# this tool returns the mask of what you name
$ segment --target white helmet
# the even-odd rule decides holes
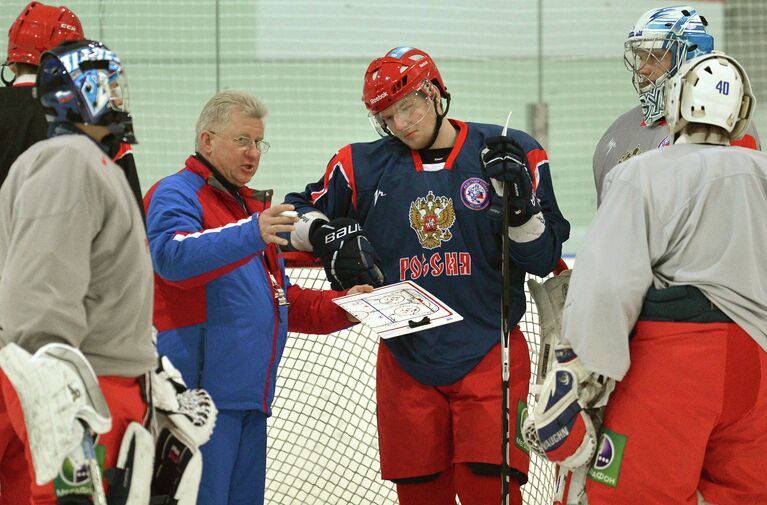
[[[718,126],[728,132],[730,140],[742,137],[752,116],[755,100],[748,77],[741,65],[733,58],[720,52],[713,52],[693,59],[681,67],[678,73],[667,82],[665,110],[672,136],[683,129],[689,123],[694,123]]]
[[[627,67],[632,73],[632,81],[639,96],[645,123],[650,125],[660,120],[663,115],[665,81],[676,73],[684,63],[703,54],[711,52],[714,48],[714,38],[706,32],[707,20],[690,6],[679,6],[653,9],[642,15],[629,33],[624,45],[624,61]],[[651,69],[655,69],[651,78],[645,74]]]

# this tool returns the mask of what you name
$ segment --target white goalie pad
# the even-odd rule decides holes
[[[13,386],[19,398],[23,412],[37,484],[43,485],[55,478],[65,458],[71,453],[75,453],[84,439],[85,432],[84,423],[91,432],[100,434],[108,432],[112,425],[111,415],[99,386],[93,369],[80,351],[70,346],[56,343],[45,345],[32,355],[11,342],[0,351],[0,366]]]
[[[106,474],[109,484],[108,505],[146,505],[150,503],[151,493],[151,486],[155,447],[154,440],[150,432],[139,423],[131,422],[128,426],[122,439],[116,467],[108,470]]]
[[[552,365],[554,358],[554,347],[560,339],[562,315],[572,271],[567,269],[556,276],[548,278],[542,284],[529,278],[528,283],[529,290],[538,310],[541,333],[541,340],[535,384],[541,385]]]

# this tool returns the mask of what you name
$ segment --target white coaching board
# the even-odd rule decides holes
[[[463,317],[423,288],[409,280],[375,289],[373,292],[343,296],[332,300],[337,304],[382,338],[386,339],[429,329],[463,320]]]

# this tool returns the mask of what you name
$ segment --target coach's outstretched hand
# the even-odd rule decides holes
[[[337,218],[329,222],[315,221],[309,235],[314,252],[321,259],[328,279],[331,283],[331,288],[335,290],[341,290],[350,288],[356,285],[367,284],[376,287],[383,285],[384,278],[380,268],[380,260],[367,238],[363,235],[361,225],[355,220],[348,218]]]
[[[524,149],[512,138],[505,136],[486,138],[485,145],[481,152],[481,159],[485,176],[489,178],[498,196],[503,196],[503,183],[508,181],[510,189],[509,202],[511,211],[509,217],[509,225],[513,227],[522,225],[541,210],[540,204],[533,190],[533,182],[530,169],[526,161],[526,155]]]
[[[294,206],[290,204],[279,204],[266,209],[260,213],[258,219],[259,229],[262,239],[266,243],[274,243],[281,246],[288,246],[288,240],[277,235],[281,233],[288,234],[294,230],[294,225],[299,219],[288,213],[294,212]]]

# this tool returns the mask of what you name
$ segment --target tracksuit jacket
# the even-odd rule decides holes
[[[258,225],[259,212],[269,207],[272,191],[259,191],[244,187],[239,189],[237,198],[222,185],[205,159],[198,154],[187,159],[185,168],[155,184],[145,197],[149,243],[155,270],[155,296],[154,323],[158,331],[158,351],[169,357],[182,374],[188,386],[205,388],[210,392],[219,409],[257,410],[269,415],[274,393],[276,374],[289,331],[308,333],[329,333],[350,326],[346,313],[330,301],[344,292],[308,290],[290,284],[277,246],[262,241]],[[289,305],[279,305],[277,288],[285,291]]]

